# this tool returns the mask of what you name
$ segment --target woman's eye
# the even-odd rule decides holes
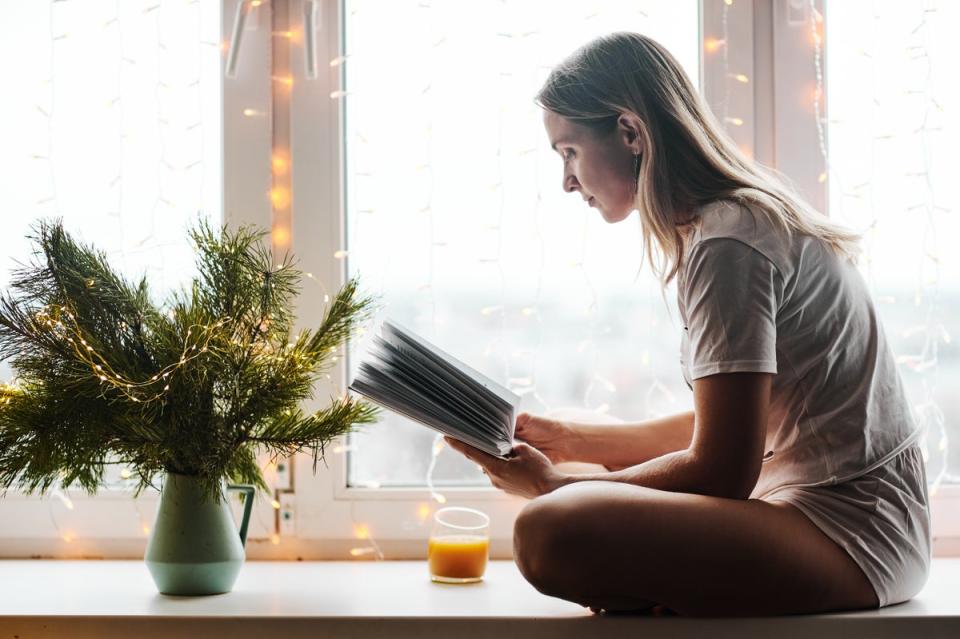
[[[573,151],[569,150],[565,150],[563,154],[563,160],[567,160],[573,156]]]

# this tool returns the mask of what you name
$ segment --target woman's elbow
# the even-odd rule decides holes
[[[761,463],[748,464],[738,464],[714,465],[708,468],[702,468],[700,474],[700,490],[694,491],[700,494],[731,499],[745,500],[749,498],[758,481]]]

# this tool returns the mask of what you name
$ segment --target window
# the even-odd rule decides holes
[[[637,219],[610,226],[561,188],[561,159],[549,149],[533,96],[552,65],[597,34],[636,29],[661,40],[678,58],[743,151],[784,172],[811,203],[868,234],[868,275],[920,420],[928,425],[929,478],[949,482],[959,448],[949,438],[960,408],[947,392],[957,375],[957,263],[942,241],[958,230],[950,215],[947,149],[956,146],[956,87],[948,84],[946,25],[956,23],[955,8],[920,4],[789,2],[595,0],[588,3],[343,0],[288,2],[223,1],[129,6],[110,4],[20,3],[1,29],[0,54],[37,63],[11,68],[20,91],[0,105],[0,180],[17,213],[0,243],[4,256],[24,256],[26,227],[33,218],[60,210],[68,227],[101,246],[131,275],[148,268],[157,293],[189,277],[192,262],[182,231],[198,210],[234,223],[274,224],[274,247],[289,247],[309,274],[298,308],[299,324],[314,328],[323,320],[324,298],[354,274],[386,303],[385,312],[524,396],[522,409],[540,414],[573,406],[595,419],[634,419],[683,410],[692,403],[678,366],[679,335],[671,289],[664,295],[641,260]],[[526,501],[494,490],[472,464],[438,445],[431,431],[385,411],[382,421],[330,447],[315,473],[309,457],[293,458],[289,474],[275,476],[281,516],[268,503],[257,506],[247,556],[280,558],[423,557],[431,512],[444,500],[490,512],[493,557],[510,556],[513,518]],[[75,495],[0,500],[3,545],[14,553],[131,556],[141,553],[156,501],[132,500],[120,487],[91,499]],[[357,339],[316,389],[312,409],[344,391],[365,343]],[[277,154],[289,153],[289,207],[271,206]],[[236,74],[223,77],[236,17],[245,15]],[[960,538],[960,522],[940,520],[940,533]]]
[[[679,332],[656,280],[642,261],[638,219],[610,226],[576,195],[561,190],[562,160],[549,146],[533,97],[554,64],[594,36],[618,30],[639,30],[667,44],[695,83],[699,83],[698,2],[686,1],[551,3],[417,2],[372,3],[349,0],[345,5],[345,138],[348,266],[384,295],[385,315],[400,321],[523,396],[520,408],[538,414],[566,406],[629,419],[680,411],[692,404],[678,369]],[[385,414],[380,424],[350,438],[349,483],[356,486],[423,486],[429,480],[433,486],[490,485],[474,464],[444,446],[434,433],[397,414]]]
[[[960,384],[960,349],[954,339],[960,332],[960,257],[950,244],[960,231],[954,204],[960,196],[954,175],[956,149],[960,141],[960,89],[953,75],[954,48],[952,27],[960,22],[960,8],[954,3],[906,3],[859,1],[827,4],[825,37],[826,123],[824,130],[829,160],[829,213],[864,234],[862,270],[871,288],[919,423],[927,430],[923,446],[932,492],[960,478],[960,399],[953,390]]]
[[[0,103],[0,191],[5,195],[5,231],[0,238],[0,283],[6,288],[16,261],[28,262],[31,248],[26,236],[37,218],[61,218],[67,231],[106,252],[109,262],[129,279],[147,275],[155,301],[159,302],[193,275],[194,256],[185,231],[202,215],[219,223],[222,209],[222,113],[220,57],[220,9],[217,3],[30,2],[7,6],[0,39],[6,81],[13,88]],[[16,538],[28,536],[51,541],[38,551],[53,554],[68,552],[69,543],[96,553],[86,542],[97,538],[145,540],[154,517],[157,495],[149,490],[135,501],[130,490],[135,483],[120,465],[110,465],[106,485],[94,498],[65,486],[42,498],[10,492],[0,503],[0,536],[16,547]],[[265,536],[273,532],[273,513],[269,505],[257,511],[251,534]],[[14,373],[7,362],[0,363],[0,379],[9,380]]]

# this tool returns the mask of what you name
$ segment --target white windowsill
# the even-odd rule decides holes
[[[926,589],[913,601],[877,611],[770,618],[709,620],[663,617],[595,616],[578,605],[539,594],[523,578],[512,561],[491,561],[484,583],[462,586],[435,584],[428,580],[425,561],[389,561],[247,562],[231,594],[204,597],[181,598],[158,595],[142,561],[92,561],[0,560],[0,637],[93,637],[228,636],[232,639],[273,636],[289,639],[302,636],[401,637],[450,636],[460,639],[485,636],[509,637],[589,637],[806,636],[831,637],[960,636],[960,559],[936,559]]]

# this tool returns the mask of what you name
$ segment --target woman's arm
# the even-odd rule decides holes
[[[692,438],[687,447],[620,470],[604,473],[564,474],[553,476],[542,491],[549,492],[569,483],[594,480],[623,482],[662,490],[718,496],[737,499],[746,499],[756,484],[760,471],[773,375],[762,373],[728,373],[705,377],[693,381],[695,413]]]
[[[694,411],[629,424],[600,424],[569,421],[565,423],[570,432],[565,460],[601,464],[609,471],[620,470],[672,452],[687,449],[692,441],[694,422]]]

